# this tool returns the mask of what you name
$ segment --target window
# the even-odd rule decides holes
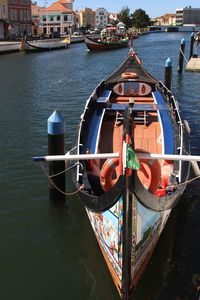
[[[23,10],[20,10],[20,21],[23,21]]]
[[[2,5],[2,16],[5,17],[6,13],[5,5]]]
[[[14,20],[14,10],[12,9],[10,9],[10,19],[13,20]]]
[[[54,18],[52,17],[54,16],[50,16],[49,19],[51,21],[53,21]]]
[[[57,16],[57,21],[60,21],[60,15]]]
[[[43,16],[42,20],[45,22],[46,22],[46,16]]]
[[[27,14],[26,15],[26,10],[24,10],[23,13],[23,20],[27,21],[26,20]]]
[[[31,16],[30,11],[27,11],[27,20],[30,21],[31,20]]]
[[[15,8],[14,13],[14,17],[15,21],[18,21],[18,12]]]
[[[64,21],[68,21],[68,15],[64,15]]]

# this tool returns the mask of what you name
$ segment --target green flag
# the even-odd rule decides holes
[[[140,164],[134,151],[132,147],[130,146],[132,145],[127,145],[127,167],[135,170],[139,170],[140,168]]]

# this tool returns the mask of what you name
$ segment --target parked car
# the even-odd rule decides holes
[[[76,31],[72,34],[75,36],[80,36],[82,34],[80,32]]]
[[[56,31],[57,32],[53,32],[49,34],[49,37],[52,38],[60,38],[60,32]]]
[[[179,30],[180,29],[176,26],[170,26],[166,29],[164,30],[167,32],[178,32]]]

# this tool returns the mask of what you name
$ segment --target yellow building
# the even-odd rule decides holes
[[[89,8],[85,8],[85,10],[81,10],[79,13],[79,27],[83,26],[93,30],[95,27],[95,11],[93,11],[93,10]]]
[[[8,16],[8,1],[6,0],[0,0],[0,39],[3,39],[7,37],[8,27],[8,22],[7,24]]]

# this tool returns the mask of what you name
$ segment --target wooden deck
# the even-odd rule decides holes
[[[186,66],[186,71],[193,72],[200,72],[200,57],[192,57],[189,61]]]

